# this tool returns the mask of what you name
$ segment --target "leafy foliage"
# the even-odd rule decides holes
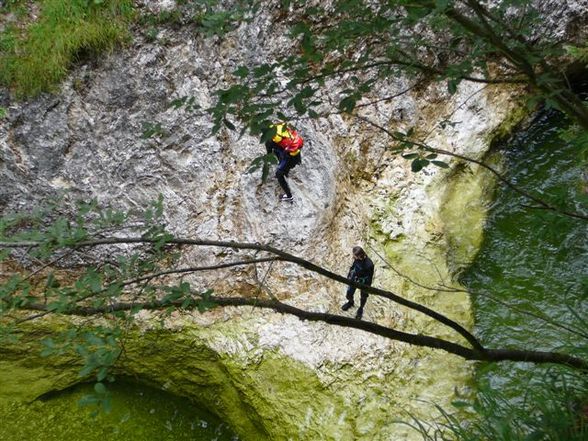
[[[339,113],[354,113],[358,104],[378,97],[378,85],[389,83],[391,78],[402,76],[446,81],[449,94],[455,93],[461,81],[526,83],[532,88],[537,99],[559,108],[577,120],[583,127],[588,127],[588,112],[568,87],[560,71],[559,58],[565,53],[562,45],[555,41],[555,36],[546,35],[538,41],[534,36],[540,24],[540,18],[527,2],[504,0],[487,5],[475,0],[420,0],[372,1],[340,0],[329,6],[311,5],[296,1],[284,2],[283,7],[289,8],[288,21],[292,47],[273,61],[255,66],[242,66],[234,71],[235,83],[220,91],[212,113],[217,131],[229,115],[233,115],[256,135],[268,119],[279,117],[278,111],[285,112],[284,104],[290,109],[285,119],[305,117],[313,118],[333,112],[322,104],[328,100],[336,101]],[[340,90],[340,96],[333,96],[331,90]],[[283,78],[289,80],[284,87]]]
[[[218,0],[197,0],[193,1],[176,1],[176,8],[162,10],[155,13],[145,13],[137,19],[149,41],[155,40],[159,29],[164,26],[191,26],[197,32],[207,37],[222,36],[234,29],[242,23],[250,20],[256,12],[259,6],[258,2],[239,0],[232,3],[229,8],[225,8]]]
[[[36,261],[49,262],[36,270],[27,272],[25,268],[15,273],[0,285],[0,318],[26,306],[42,305],[47,312],[64,313],[82,304],[94,308],[102,308],[116,301],[124,294],[122,281],[155,269],[164,255],[163,245],[156,242],[147,253],[141,250],[121,252],[108,263],[103,262],[99,255],[87,255],[82,259],[86,267],[81,271],[70,270],[57,264],[70,256],[62,251],[62,247],[80,244],[91,235],[98,235],[113,228],[120,228],[128,221],[132,220],[136,229],[146,236],[166,240],[162,230],[162,200],[160,199],[143,213],[132,214],[120,212],[109,207],[102,210],[95,201],[79,204],[77,213],[72,217],[59,213],[54,205],[32,212],[3,217],[0,223],[0,241],[33,240],[42,242],[38,248],[25,255],[20,256],[21,265],[30,266]],[[121,335],[121,325],[118,320],[114,320],[111,327],[98,327],[81,332],[71,329],[58,337],[45,340],[43,355],[48,356],[54,353],[62,353],[66,348],[73,349],[85,361],[79,375],[84,378],[95,371],[98,382],[108,377],[109,370],[120,354],[119,340]],[[2,264],[18,265],[13,254],[4,252],[1,257]],[[2,321],[3,338],[7,338],[11,329],[6,322]]]
[[[170,108],[174,108],[176,110],[183,108],[186,112],[193,112],[200,109],[200,105],[196,102],[196,98],[193,96],[185,96],[172,100],[169,105]]]
[[[103,324],[94,323],[81,326],[71,326],[42,340],[42,356],[67,355],[81,360],[79,375],[82,380],[95,379],[95,394],[84,397],[82,404],[96,407],[95,411],[109,411],[110,397],[105,384],[114,381],[113,368],[123,353],[122,341],[136,314],[147,303],[156,303],[164,316],[178,309],[195,309],[203,313],[217,305],[211,300],[212,290],[196,291],[186,282],[160,285],[151,282],[158,272],[164,272],[179,257],[165,245],[171,236],[165,229],[162,196],[142,212],[122,212],[109,207],[100,207],[95,200],[79,203],[75,213],[66,215],[55,204],[30,212],[3,217],[0,221],[0,241],[7,242],[34,240],[39,242],[39,246],[24,253],[2,251],[0,263],[16,270],[10,277],[3,277],[0,287],[0,335],[3,341],[13,341],[18,338],[14,324],[30,319],[20,314],[15,322],[14,313],[23,310],[41,310],[42,314],[67,314],[76,309],[82,314],[109,316]],[[83,246],[86,239],[99,237],[102,233],[113,229],[134,232],[151,241],[150,245],[111,247],[107,255],[98,251],[73,254],[64,250]],[[124,311],[116,311],[116,305],[131,300],[137,305]],[[140,296],[130,295],[140,282]]]

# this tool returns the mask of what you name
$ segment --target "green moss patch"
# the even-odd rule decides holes
[[[495,177],[488,170],[478,167],[473,171],[471,167],[465,165],[458,168],[449,179],[441,206],[440,215],[445,240],[447,247],[447,263],[450,274],[454,276],[464,268],[468,267],[481,247],[484,235],[484,228],[488,207],[491,201],[495,184]],[[496,157],[494,161],[487,157],[485,161],[495,167]]]
[[[92,385],[81,385],[30,404],[4,401],[0,402],[0,439],[16,441],[55,441],[74,440],[97,441],[109,440],[116,441],[147,441],[151,440],[164,441],[213,440],[222,441],[234,439],[228,426],[207,412],[195,406],[189,401],[136,383],[117,382],[109,386],[108,392],[112,405],[112,412],[92,414],[94,408],[81,406],[80,401],[86,396],[93,393]]]
[[[124,340],[125,353],[115,367],[116,379],[129,377],[150,386],[190,400],[227,423],[244,440],[332,439],[352,441],[353,415],[338,393],[325,387],[312,369],[275,351],[269,350],[257,350],[252,353],[226,354],[214,350],[219,340],[238,345],[244,335],[248,342],[254,341],[254,333],[246,336],[247,329],[221,324],[206,328],[197,328],[187,325],[180,332],[165,329],[131,330]],[[22,412],[25,416],[29,410],[24,406],[47,392],[63,390],[83,380],[95,381],[95,375],[88,378],[79,377],[81,362],[64,353],[45,357],[40,356],[40,340],[51,333],[51,329],[60,330],[65,323],[55,318],[29,323],[17,343],[0,345],[0,414],[8,412]],[[32,410],[38,406],[34,400]]]

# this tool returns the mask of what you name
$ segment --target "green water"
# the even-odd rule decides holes
[[[226,441],[238,439],[226,424],[222,423],[218,418],[195,406],[189,401],[152,388],[132,383],[118,381],[108,387],[111,397],[112,411],[106,415],[103,411],[97,415],[92,415],[94,408],[80,407],[79,402],[85,396],[93,392],[92,385],[80,385],[64,392],[27,404],[0,402],[0,441],[180,441]]]
[[[544,210],[525,207],[534,204],[507,187],[499,187],[487,222],[483,246],[474,263],[462,277],[462,282],[471,290],[475,313],[476,333],[487,347],[566,351],[588,359],[588,222]],[[577,146],[561,140],[557,133],[567,125],[561,115],[545,114],[532,124],[531,128],[510,141],[504,150],[508,177],[517,185],[567,209],[588,214],[588,201],[586,167],[582,167]],[[499,389],[510,398],[520,396],[530,384],[542,382],[547,368],[520,363],[507,363],[486,367],[478,373],[478,381]]]

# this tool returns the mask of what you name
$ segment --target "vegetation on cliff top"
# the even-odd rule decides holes
[[[65,77],[72,64],[76,61],[85,58],[95,58],[129,39],[128,24],[133,12],[133,0],[40,0],[36,2],[13,1],[9,10],[0,16],[4,24],[4,29],[0,31],[0,83],[13,89],[17,96],[23,97],[36,95],[41,92],[54,90]]]

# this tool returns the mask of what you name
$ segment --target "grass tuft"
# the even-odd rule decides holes
[[[82,54],[90,54],[97,55],[111,50],[128,39],[128,24],[133,12],[131,0],[40,0],[40,17],[26,26],[16,26],[14,23],[6,27],[0,35],[0,83],[11,88],[18,97],[34,96],[41,92],[54,90],[59,83],[66,75],[69,67]]]

